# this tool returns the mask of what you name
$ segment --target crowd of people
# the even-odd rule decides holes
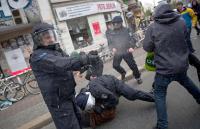
[[[84,127],[90,127],[94,128],[99,125],[115,118],[117,106],[119,102],[119,98],[122,96],[131,101],[138,100],[149,102],[155,102],[157,114],[157,123],[155,129],[168,129],[168,122],[166,104],[167,86],[173,81],[177,81],[192,95],[198,104],[200,104],[200,88],[194,84],[187,74],[189,64],[196,67],[199,79],[200,79],[200,60],[194,55],[195,50],[192,45],[190,37],[192,27],[196,28],[198,35],[199,33],[199,29],[197,25],[199,17],[199,5],[195,0],[192,3],[192,7],[194,11],[190,8],[185,7],[181,2],[176,3],[178,12],[173,11],[173,10],[169,4],[164,2],[159,4],[154,11],[153,18],[154,22],[149,26],[146,32],[143,47],[145,51],[150,52],[154,54],[155,72],[155,80],[152,82],[154,90],[151,94],[143,91],[137,90],[127,85],[124,81],[126,76],[126,72],[122,66],[119,66],[123,58],[132,71],[135,78],[138,84],[142,83],[141,75],[134,59],[133,54],[135,47],[135,41],[132,33],[130,29],[123,26],[123,21],[121,16],[114,17],[109,29],[106,33],[109,48],[114,53],[113,66],[114,69],[121,74],[121,81],[112,75],[103,75],[103,63],[98,55],[98,51],[92,51],[87,54],[83,52],[75,56],[68,56],[59,46],[53,26],[46,23],[37,24],[33,29],[34,49],[30,59],[30,63],[34,74],[41,90],[42,95],[52,117],[57,129],[81,129]],[[85,78],[89,81],[88,85],[84,88],[76,95],[75,89],[76,83],[73,75],[73,71],[87,72]]]

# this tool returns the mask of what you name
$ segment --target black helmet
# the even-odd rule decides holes
[[[92,109],[95,105],[95,99],[92,95],[87,89],[83,88],[84,89],[81,89],[80,93],[76,96],[75,100],[77,105],[78,105],[78,107],[84,111],[85,109],[87,111]]]
[[[32,33],[34,42],[34,46],[35,50],[38,46],[44,46],[44,38],[49,38],[51,39],[51,43],[48,44],[50,45],[57,44],[58,42],[58,40],[56,32],[54,29],[53,25],[51,25],[47,23],[38,23],[40,24],[36,24],[33,28],[33,32]]]
[[[121,16],[116,16],[112,19],[112,23],[122,23],[123,21],[123,20]]]

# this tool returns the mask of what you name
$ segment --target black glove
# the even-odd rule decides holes
[[[89,65],[92,65],[98,63],[100,59],[98,55],[94,55],[88,54],[89,61]]]
[[[85,54],[79,56],[81,57],[79,58],[82,65],[83,66],[90,64],[89,63],[89,59],[87,55]]]
[[[99,56],[97,55],[93,55],[87,54],[89,55],[84,54],[86,55],[80,55],[80,61],[83,66],[87,65],[91,65],[92,63],[100,61],[99,60]]]

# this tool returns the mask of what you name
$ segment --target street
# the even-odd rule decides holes
[[[79,128],[79,122],[77,112],[74,105],[79,105],[81,109],[96,111],[91,113],[92,117],[88,116],[84,119],[90,118],[91,126],[97,124],[104,123],[94,128],[98,129],[158,129],[162,128],[173,129],[200,129],[200,112],[199,93],[197,88],[188,86],[191,81],[186,78],[185,73],[187,71],[188,76],[200,90],[199,72],[200,48],[200,0],[0,0],[0,129],[56,129],[54,121],[59,128],[71,129],[71,125],[75,128]],[[177,82],[173,81],[168,85],[166,100],[168,123],[166,121],[166,114],[164,104],[162,99],[163,95],[162,85],[167,84],[170,79],[180,81],[193,95],[193,96],[182,86]],[[147,92],[152,94],[147,94],[129,89],[121,83],[109,76],[104,76],[89,83],[87,79],[91,79],[102,75],[102,70],[104,75],[112,75],[121,80],[132,88]],[[153,92],[152,87],[153,83],[156,84],[156,106],[153,100]],[[82,88],[88,88],[91,93],[79,94]],[[40,87],[41,93],[31,93]],[[159,113],[159,121],[157,122],[157,109]],[[194,53],[188,55],[187,49]],[[110,117],[115,118],[105,123]],[[126,98],[122,97],[118,98],[122,93]],[[106,109],[112,109],[109,111],[101,112]],[[113,109],[116,107],[116,117]],[[191,64],[187,70],[188,62]],[[157,74],[155,71],[146,71],[148,70],[157,70]],[[26,74],[30,70],[31,75]],[[177,76],[183,73],[183,76]],[[142,100],[134,100],[137,98]],[[124,68],[122,69],[119,64]],[[196,100],[192,97],[195,96]],[[98,112],[101,116],[97,115]]]
[[[168,91],[167,102],[169,125],[169,129],[199,129],[200,127],[200,107],[192,97],[181,85],[176,82],[174,82],[169,85]],[[156,113],[154,104],[138,101],[131,102],[126,100],[122,97],[121,96],[119,107],[118,105],[117,111],[117,115],[115,119],[96,128],[99,129],[151,129],[155,126],[156,122]],[[139,86],[136,84],[135,80],[131,80],[127,83],[131,86],[135,88],[143,90],[148,91],[151,89],[151,85],[153,81],[154,76],[154,72],[144,72],[142,75],[143,80],[144,80],[143,84]],[[197,38],[195,34],[191,37],[193,38],[193,43],[194,47],[196,50],[196,54],[200,59],[200,45],[199,43],[200,37]],[[189,76],[195,83],[197,85],[200,87],[195,69],[191,66],[188,72]],[[55,127],[53,123],[49,125],[41,129],[55,129]]]
[[[169,85],[167,100],[169,119],[169,129],[200,129],[200,105],[197,104],[189,93],[177,83],[175,82]],[[153,103],[149,103],[138,101],[131,102],[126,100],[122,97],[120,100],[120,104],[118,105],[116,118],[110,122],[106,123],[101,126],[97,127],[97,129],[151,129],[156,123],[156,116],[155,107]],[[7,109],[0,112],[0,129],[15,129],[20,126],[48,112],[48,111],[40,94],[37,96],[29,96],[22,100],[16,103]],[[154,73],[146,71],[142,73],[143,85],[138,86],[135,80],[133,79],[128,82],[127,83],[132,87],[143,90],[148,91],[151,89],[151,85],[154,77]],[[134,54],[136,61],[139,66],[142,66],[144,62],[145,54],[142,49],[137,49]],[[200,46],[199,41],[200,37],[196,37],[196,35],[192,35],[194,47],[196,50],[196,54],[200,59]],[[118,76],[117,72],[113,70],[111,62],[105,63],[104,73],[108,74],[112,74]],[[189,71],[189,75],[195,83],[199,86],[199,82],[198,81],[196,72],[194,68],[190,67]],[[76,79],[77,83],[77,91],[82,87],[86,85],[88,81],[84,81],[84,78],[80,79]],[[55,129],[54,123],[52,123],[41,129]],[[125,65],[125,66],[127,70],[127,65]],[[124,65],[124,63],[121,64]]]

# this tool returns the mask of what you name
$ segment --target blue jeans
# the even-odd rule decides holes
[[[163,75],[156,73],[155,80],[155,92],[154,90],[156,106],[157,116],[157,127],[160,129],[167,129],[168,127],[167,113],[166,104],[166,97],[168,85],[173,81],[176,81],[180,83],[194,98],[199,104],[200,98],[200,90],[192,81],[187,75],[187,73],[175,74],[167,75]]]

